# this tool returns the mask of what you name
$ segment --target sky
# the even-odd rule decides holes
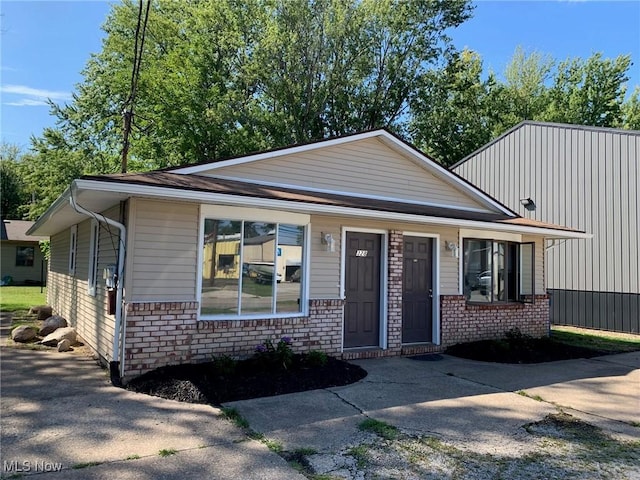
[[[70,100],[76,84],[82,81],[82,71],[91,55],[100,51],[104,33],[101,28],[114,1],[91,0],[59,1],[0,0],[0,141],[28,150],[31,136],[39,136],[45,127],[55,126],[55,117],[50,116],[47,97],[60,105]],[[474,17],[449,33],[458,48],[467,47],[481,54],[485,69],[501,74],[519,45],[527,52],[537,51],[561,60],[571,57],[586,58],[597,51],[610,58],[629,53],[634,63],[630,71],[629,92],[640,83],[640,0],[614,1],[573,0],[529,1],[505,1],[481,0],[475,2]]]

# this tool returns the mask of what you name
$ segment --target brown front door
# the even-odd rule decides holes
[[[346,300],[344,318],[344,348],[375,346],[379,346],[380,322],[380,312],[381,234],[354,232],[347,232],[346,238],[345,287]]]
[[[403,252],[404,257],[403,288],[402,343],[432,342],[433,270],[433,239],[425,237],[409,237],[405,236]]]

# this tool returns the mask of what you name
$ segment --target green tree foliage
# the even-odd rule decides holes
[[[459,54],[455,54],[444,68],[431,72],[427,77],[423,86],[413,102],[413,117],[411,132],[415,142],[428,154],[446,165],[450,165],[480,145],[487,143],[491,138],[492,94],[496,82],[492,75],[486,80],[482,80],[482,60],[477,53],[465,49]]]
[[[5,143],[0,144],[0,212],[2,219],[22,219],[22,214],[21,207],[28,202],[29,196],[25,187],[21,172],[19,163],[21,155],[20,149],[16,146]]]
[[[618,127],[636,129],[640,127],[640,88],[625,102],[627,74],[631,64],[629,55],[622,55],[610,60],[597,53],[586,59],[575,58],[558,63],[550,57],[536,52],[528,54],[518,47],[504,73],[504,79],[499,81],[493,73],[483,80],[481,58],[469,50],[450,57],[448,65],[431,75],[431,83],[418,93],[411,124],[411,131],[418,146],[422,148],[446,165],[451,165],[523,120],[531,120],[608,127]]]
[[[399,127],[410,99],[429,68],[449,46],[444,32],[469,17],[470,8],[465,1],[419,0],[408,2],[401,0],[195,0],[180,2],[161,0],[151,6],[134,115],[135,128],[131,140],[131,170],[142,170],[214,159],[381,126]],[[126,0],[114,6],[104,28],[107,34],[102,51],[92,57],[84,71],[84,80],[70,105],[55,108],[62,134],[73,150],[94,156],[98,151],[106,155],[103,171],[117,171],[122,128],[122,107],[129,93],[137,8],[137,2]]]

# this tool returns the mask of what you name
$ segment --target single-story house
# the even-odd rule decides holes
[[[88,176],[75,180],[34,225],[30,234],[51,235],[48,300],[56,312],[66,317],[90,346],[125,380],[163,365],[207,360],[217,355],[249,356],[263,340],[291,336],[295,351],[319,350],[347,359],[433,352],[455,343],[501,336],[514,327],[529,335],[544,336],[549,332],[549,308],[544,281],[544,247],[546,239],[589,238],[583,232],[523,218],[386,130],[377,130],[218,161],[143,173]],[[258,245],[264,273],[260,282],[248,264],[255,259]],[[287,258],[296,265],[297,274],[274,276]]]
[[[21,285],[43,285],[46,278],[46,270],[45,261],[38,242],[49,238],[44,236],[39,237],[29,236],[25,233],[33,226],[34,222],[18,220],[7,220],[3,219],[1,223],[0,238],[0,280],[2,284]]]
[[[546,281],[550,297],[552,323],[631,333],[640,333],[640,131],[540,122],[524,121],[453,166],[452,170],[526,218],[588,231],[593,234],[593,239],[585,242],[568,239],[564,241],[550,240],[546,246]]]

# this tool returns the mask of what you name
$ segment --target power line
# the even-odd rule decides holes
[[[150,10],[151,0],[147,0],[145,12],[143,18],[143,0],[139,0],[139,5],[137,23],[135,35],[134,54],[131,81],[130,93],[123,106],[123,145],[121,159],[121,172],[126,174],[127,168],[129,145],[129,137],[131,132],[134,106],[143,51],[147,24]]]

